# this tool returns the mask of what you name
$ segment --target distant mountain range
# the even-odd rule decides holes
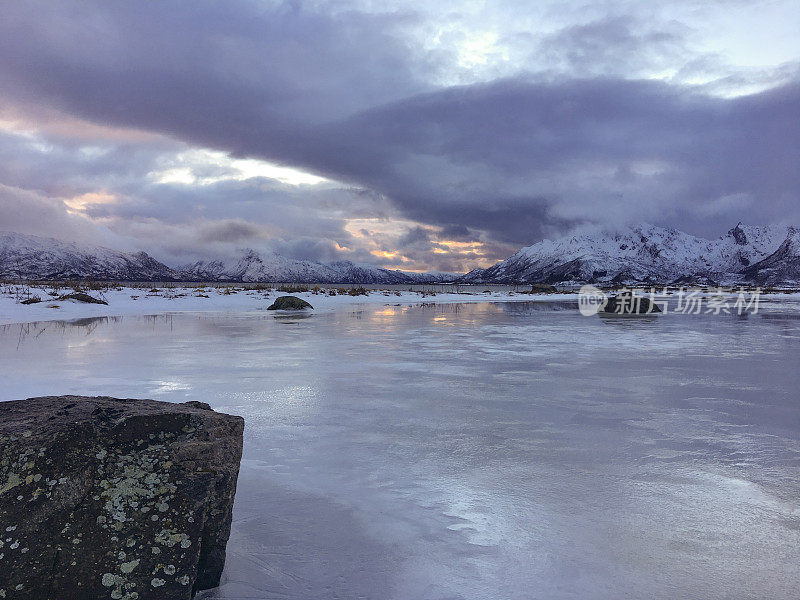
[[[643,224],[618,231],[568,236],[553,240],[545,240],[520,250],[509,258],[486,269],[476,269],[466,274],[442,273],[411,273],[342,261],[327,263],[291,259],[275,254],[244,250],[234,259],[227,261],[202,261],[180,268],[172,268],[156,260],[144,252],[128,253],[97,246],[89,246],[15,233],[0,233],[0,279],[85,279],[131,281],[189,281],[399,284],[450,282],[459,283],[547,283],[551,284],[612,283],[693,284],[800,285],[800,229],[794,227],[746,226],[740,223],[720,238],[711,240],[695,237],[680,231]]]
[[[144,252],[129,253],[98,246],[79,245],[54,239],[15,233],[0,233],[0,278],[14,280],[65,280],[82,279],[128,281],[194,281],[393,284],[451,281],[461,275],[449,273],[415,273],[384,269],[367,265],[357,265],[348,261],[327,263],[290,259],[273,253],[261,254],[253,250],[243,250],[236,259],[228,261],[202,261],[180,268],[172,268],[156,260]]]
[[[740,223],[720,238],[711,240],[695,237],[680,231],[643,224],[612,233],[599,233],[569,236],[554,240],[546,240],[522,249],[507,259],[487,269],[475,269],[459,279],[466,283],[641,283],[664,284],[703,283],[712,284],[797,285],[800,281],[800,230],[794,227],[746,226]]]
[[[404,284],[451,281],[461,274],[433,272],[427,273],[419,273],[390,270],[367,265],[358,265],[348,261],[341,261],[326,263],[286,258],[275,253],[261,253],[249,249],[241,252],[239,256],[229,261],[200,261],[178,270],[179,277],[184,280],[199,281],[287,282],[308,283]]]

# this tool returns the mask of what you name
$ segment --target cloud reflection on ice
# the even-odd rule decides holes
[[[793,598],[800,585],[800,410],[800,320],[779,318],[663,315],[655,319],[618,321],[583,317],[568,307],[517,304],[371,307],[295,320],[290,328],[270,315],[176,315],[171,318],[105,320],[81,324],[35,324],[0,328],[0,359],[5,375],[2,400],[58,392],[201,401],[246,418],[246,445],[225,583],[203,599],[263,598],[502,599],[543,598]]]

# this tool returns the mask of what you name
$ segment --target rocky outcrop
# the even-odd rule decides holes
[[[218,586],[223,567],[242,446],[243,418],[214,412],[207,404],[196,402],[177,404],[156,401],[97,397],[59,396],[0,402],[0,598],[108,600],[189,599],[199,590]]]
[[[307,308],[313,308],[311,304],[302,299],[295,296],[282,296],[277,298],[266,310],[301,310]]]

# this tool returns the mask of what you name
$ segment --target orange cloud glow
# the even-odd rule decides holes
[[[103,191],[86,193],[69,199],[63,199],[64,204],[68,207],[68,213],[75,214],[85,211],[88,206],[98,204],[109,204],[116,201],[116,197],[112,194]]]

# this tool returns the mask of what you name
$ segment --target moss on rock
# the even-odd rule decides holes
[[[151,401],[61,396],[0,403],[0,520],[8,542],[0,557],[0,579],[16,598],[36,599],[53,597],[52,590],[59,590],[58,598],[109,598],[117,600],[189,599],[197,590],[217,586],[223,567],[242,444],[243,419],[214,412],[201,403],[185,405]]]

